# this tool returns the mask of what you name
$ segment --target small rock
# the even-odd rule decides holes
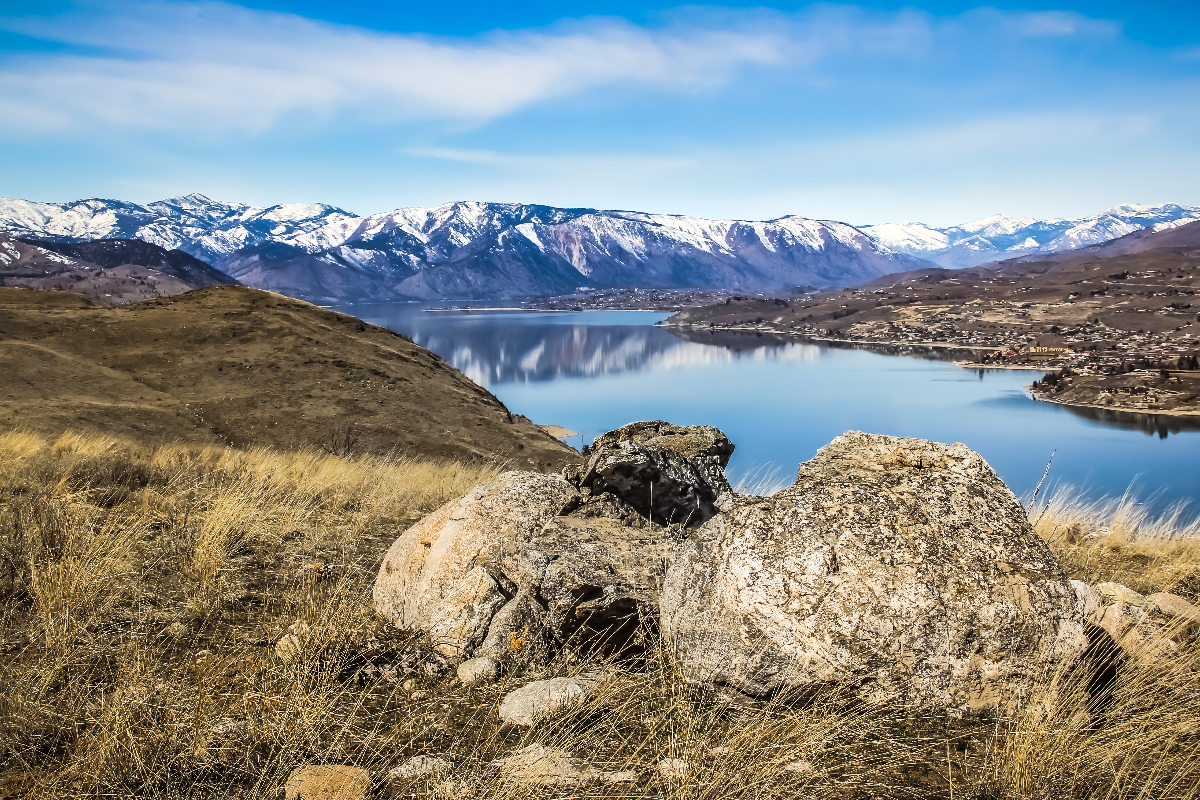
[[[276,642],[275,649],[276,656],[286,663],[289,663],[296,659],[302,652],[302,643],[299,637],[294,634],[289,633],[284,635]]]
[[[620,783],[636,783],[638,779],[638,774],[633,771],[597,771],[588,774],[589,779],[601,783],[613,784]]]
[[[600,682],[599,676],[580,676],[569,678],[564,677],[535,681],[511,692],[500,703],[499,714],[503,722],[510,725],[527,727],[532,726],[540,719],[568,705],[585,700]]]
[[[538,744],[532,744],[497,762],[501,777],[510,781],[548,785],[569,785],[581,783],[584,776],[584,770],[575,758],[568,752]]]
[[[457,667],[457,678],[466,686],[493,681],[498,676],[499,664],[493,659],[486,657],[478,657],[465,661]]]
[[[365,769],[339,765],[311,765],[294,769],[289,777],[285,786],[285,800],[363,800],[370,785],[370,775]]]
[[[1142,595],[1122,585],[1111,582],[1097,584],[1095,588],[1100,594],[1104,605],[1111,605],[1115,603],[1122,603],[1135,607],[1142,607],[1147,599]]]
[[[388,772],[388,779],[395,781],[408,781],[429,776],[439,775],[448,771],[453,767],[452,763],[438,757],[426,756],[415,756]]]
[[[1168,617],[1179,619],[1183,621],[1200,624],[1200,609],[1183,598],[1173,594],[1160,592],[1152,594],[1146,596],[1146,600],[1154,605],[1158,612]]]
[[[164,634],[176,639],[180,638],[186,634],[188,630],[187,626],[181,622],[177,621],[170,625],[164,630]]]
[[[810,761],[800,760],[783,765],[783,771],[796,774],[811,774],[815,772],[815,767]]]
[[[691,770],[691,764],[685,760],[677,758],[668,758],[662,760],[658,765],[658,771],[664,777],[670,780],[681,780],[687,777]]]

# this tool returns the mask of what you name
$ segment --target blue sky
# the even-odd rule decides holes
[[[466,199],[530,202],[754,219],[794,214],[861,224],[915,220],[947,225],[1001,212],[1018,216],[1082,216],[1122,202],[1200,204],[1200,4],[1190,2],[997,3],[710,5],[611,2],[435,3],[274,0],[230,2],[1,2],[0,10],[0,196],[59,201],[94,196],[146,201],[193,191],[249,203],[327,202],[361,214]]]

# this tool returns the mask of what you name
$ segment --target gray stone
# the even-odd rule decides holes
[[[769,498],[742,498],[691,536],[669,570],[661,600],[662,628],[689,682],[714,689],[725,687],[759,698],[781,690],[832,690],[868,701],[962,709],[1016,709],[1048,668],[1077,656],[1085,644],[1076,595],[1045,542],[1034,533],[1022,506],[981,457],[964,446],[851,432],[837,438],[800,467],[796,484]]]
[[[604,648],[607,655],[624,651],[644,620],[657,621],[659,591],[680,530],[652,525],[621,499],[607,492],[583,497],[561,477],[527,473],[506,473],[489,484],[480,486],[413,526],[389,550],[375,584],[374,597],[378,613],[402,628],[426,631],[438,653],[468,659],[485,656],[498,661],[538,661],[567,641]]]
[[[540,720],[570,705],[584,702],[603,681],[600,675],[581,675],[573,677],[561,677],[535,681],[511,692],[504,697],[499,708],[499,716],[505,724],[521,727],[531,727]]]
[[[451,762],[437,757],[419,755],[410,758],[402,764],[392,769],[388,774],[389,779],[395,781],[410,781],[422,778],[438,776],[451,770],[453,766]]]
[[[490,682],[496,678],[499,672],[499,665],[494,659],[487,657],[477,657],[468,660],[459,665],[456,672],[459,681],[465,685],[471,685]]]
[[[539,530],[553,517],[571,510],[580,502],[577,491],[560,477],[528,472],[508,472],[450,502],[406,531],[390,548],[383,561],[372,592],[377,613],[400,628],[426,631],[438,653],[452,657],[469,657],[486,637],[491,621],[517,589],[498,565],[514,557],[520,543]]]

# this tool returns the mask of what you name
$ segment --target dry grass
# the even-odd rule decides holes
[[[20,431],[0,434],[0,797],[276,797],[292,768],[309,763],[353,764],[370,769],[378,796],[511,800],[554,797],[771,798],[941,797],[946,798],[1198,798],[1200,790],[1200,647],[1193,631],[1165,629],[1160,635],[1176,649],[1170,660],[1136,666],[1115,697],[1110,726],[1091,732],[1074,675],[1051,675],[1021,720],[932,716],[901,708],[861,708],[824,697],[793,704],[786,696],[743,710],[689,692],[669,654],[655,646],[640,665],[582,663],[568,653],[537,672],[505,675],[497,684],[464,688],[441,659],[374,618],[368,592],[382,554],[404,526],[498,471],[496,466],[163,445],[147,447],[86,435],[66,435],[53,442]],[[1148,518],[1129,502],[1085,505],[1059,494],[1030,512],[1073,576],[1095,581],[1116,579],[1142,592],[1169,588],[1186,595],[1196,576],[1195,524]],[[610,676],[597,696],[524,732],[500,726],[495,709],[506,692],[531,678],[605,668]],[[636,772],[634,783],[552,787],[503,782],[492,761],[534,742],[566,749],[601,769]],[[388,770],[415,754],[441,756],[455,764],[449,774],[403,783],[385,781]],[[656,768],[667,757],[688,763],[687,775],[668,778]],[[291,647],[277,654],[276,643],[291,630]]]

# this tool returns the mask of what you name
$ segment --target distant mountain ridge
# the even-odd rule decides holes
[[[191,254],[245,284],[323,303],[403,299],[492,299],[568,293],[581,288],[704,288],[749,291],[779,291],[861,284],[888,274],[938,265],[968,266],[1000,258],[1086,246],[1151,226],[1169,226],[1200,217],[1200,209],[1181,206],[1121,206],[1083,220],[1040,220],[994,217],[942,230],[918,223],[856,227],[840,222],[789,216],[767,221],[711,220],[674,215],[508,203],[456,202],[432,208],[405,208],[364,217],[324,204],[289,204],[263,208],[220,202],[195,193],[146,205],[94,199],[59,204],[0,199],[0,231],[17,237],[64,243],[98,239],[135,238]]]
[[[1168,203],[1154,206],[1131,204],[1120,205],[1097,214],[1075,220],[1061,219],[1039,220],[998,215],[952,227],[935,228],[920,222],[863,226],[862,230],[883,245],[895,251],[922,258],[949,269],[974,267],[985,263],[1034,254],[1046,254],[1078,249],[1116,239],[1143,229],[1158,231],[1200,220],[1200,208]]]

